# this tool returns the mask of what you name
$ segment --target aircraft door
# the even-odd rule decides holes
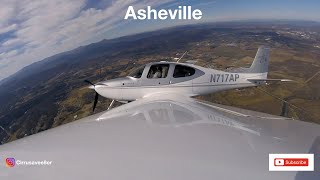
[[[153,86],[168,85],[170,80],[169,74],[170,64],[162,63],[164,64],[154,64],[150,66],[147,72],[141,81],[141,85],[144,86]]]
[[[174,71],[171,80],[171,84],[176,84],[188,86],[192,87],[192,80],[194,79],[195,69],[191,67],[183,65],[175,65]]]

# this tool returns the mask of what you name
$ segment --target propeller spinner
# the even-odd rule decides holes
[[[93,107],[92,111],[93,113],[95,109],[98,101],[99,95],[96,91],[95,95]],[[95,86],[96,85],[91,82],[87,80],[84,80],[84,82],[85,82],[92,85],[94,88]]]

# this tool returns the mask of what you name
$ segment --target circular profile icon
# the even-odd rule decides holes
[[[15,165],[15,159],[13,158],[7,158],[6,161],[6,166],[9,167],[14,167]]]

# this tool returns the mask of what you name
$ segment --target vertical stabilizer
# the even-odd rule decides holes
[[[268,72],[269,60],[269,48],[267,47],[262,46],[261,48],[260,46],[256,54],[256,55],[252,64],[248,70],[248,73],[266,73]]]

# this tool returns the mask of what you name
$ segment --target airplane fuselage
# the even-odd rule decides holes
[[[239,73],[227,72],[211,69],[189,64],[166,62],[160,62],[158,63],[150,63],[145,66],[141,75],[139,78],[128,76],[127,77],[114,79],[97,83],[95,87],[96,92],[105,97],[108,98],[120,101],[131,101],[159,93],[164,95],[167,93],[183,94],[192,97],[192,96],[203,95],[225,90],[256,86],[262,83],[260,82],[252,82],[247,79],[257,79],[266,77],[267,73]],[[150,71],[152,71],[152,66],[156,66],[156,65],[168,67],[167,72],[165,77],[150,77]],[[181,72],[177,72],[177,65],[181,70]]]

